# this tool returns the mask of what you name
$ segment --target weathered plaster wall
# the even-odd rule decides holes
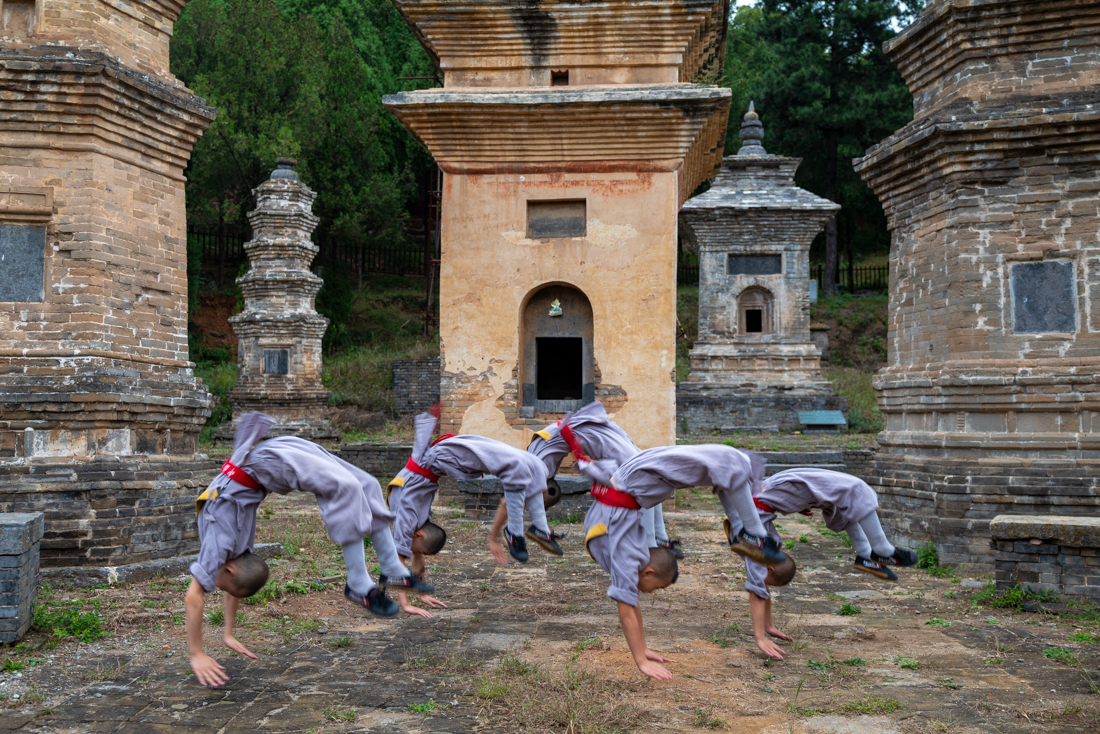
[[[444,426],[448,431],[480,433],[523,449],[531,437],[528,431],[515,428],[497,404],[519,363],[522,309],[530,294],[547,283],[563,283],[579,289],[590,299],[594,322],[593,353],[603,383],[619,386],[626,394],[626,403],[614,417],[641,447],[668,445],[674,442],[675,286],[678,180],[677,173],[596,171],[585,173],[494,173],[479,175],[446,175],[443,196],[443,254],[440,288]],[[587,237],[533,241],[526,239],[527,200],[582,199],[587,200]]]

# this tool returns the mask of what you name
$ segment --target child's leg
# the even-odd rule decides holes
[[[366,595],[375,587],[375,583],[370,577],[365,564],[365,550],[363,541],[359,540],[342,546],[344,559],[348,576],[347,585],[355,594]]]
[[[870,560],[872,549],[870,543],[859,524],[855,522],[851,522],[845,529],[853,545],[853,549],[858,557]]]
[[[735,516],[739,518],[746,532],[759,538],[766,537],[767,533],[762,524],[751,494],[752,482],[750,478],[740,487],[721,491],[718,494],[728,517],[733,523]]]
[[[524,499],[523,491],[504,491],[504,497],[508,517],[507,522],[507,528],[510,534],[514,537],[523,537]]]
[[[654,540],[661,543],[668,544],[669,538],[663,517],[663,503],[653,507],[654,517]]]
[[[890,558],[895,554],[896,550],[894,546],[888,541],[882,528],[876,511],[872,511],[865,517],[859,520],[858,524],[866,535],[870,545],[876,554],[885,558]]]
[[[641,524],[646,536],[648,547],[653,548],[657,547],[657,542],[655,532],[655,511],[659,506],[655,508],[641,509]]]
[[[399,558],[390,528],[386,527],[371,535],[372,544],[376,552],[382,574],[390,579],[408,577],[410,573]]]
[[[526,504],[527,509],[530,516],[532,525],[539,531],[549,534],[550,532],[547,520],[544,502],[541,493],[527,499]]]

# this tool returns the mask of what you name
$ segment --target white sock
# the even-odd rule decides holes
[[[523,492],[517,491],[504,491],[504,498],[508,515],[507,524],[507,528],[510,534],[515,537],[523,536],[524,502]]]
[[[641,524],[646,536],[649,549],[657,547],[655,532],[655,508],[641,509]]]
[[[355,594],[366,595],[375,585],[368,572],[365,563],[365,550],[363,541],[359,540],[342,546],[344,559],[348,576],[347,585]]]
[[[537,529],[548,534],[550,533],[549,527],[546,515],[542,492],[529,498],[526,502],[526,507],[531,519],[532,525]]]
[[[872,550],[870,543],[859,524],[855,522],[851,522],[845,529],[849,537],[852,542],[853,548],[857,556],[869,560]]]
[[[738,516],[747,533],[761,538],[766,537],[767,534],[760,520],[758,511],[751,493],[752,482],[750,478],[739,488],[719,492],[720,498],[729,518],[733,523],[733,518],[730,514],[731,510]]]
[[[663,503],[653,507],[654,515],[654,521],[655,541],[667,544],[669,539],[663,516]]]
[[[395,545],[390,528],[386,527],[370,537],[379,562],[381,573],[388,577],[395,578],[400,578],[410,575],[409,571],[400,560]]]
[[[890,543],[886,537],[876,512],[873,511],[859,521],[859,525],[866,535],[869,543],[875,553],[882,557],[887,558],[892,557],[896,551],[895,547]]]

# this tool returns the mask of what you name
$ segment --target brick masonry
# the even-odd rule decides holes
[[[425,411],[440,401],[440,358],[424,358],[422,359],[400,359],[392,361],[393,377],[393,387],[398,415],[414,415]]]
[[[39,553],[44,524],[42,513],[0,513],[0,642],[10,643],[16,641],[28,631],[33,621],[39,581]]]
[[[1100,518],[1059,518],[1005,515],[994,518],[990,525],[995,561],[995,575],[997,590],[1002,591],[1021,585],[1036,591],[1053,591],[1061,596],[1095,603],[1100,601]]]
[[[193,499],[197,486],[205,484],[215,466],[196,450],[196,438],[213,404],[188,359],[184,170],[195,142],[216,114],[167,71],[172,26],[184,4],[126,0],[110,8],[92,3],[34,4],[35,12],[18,28],[8,26],[24,16],[2,13],[0,39],[0,238],[22,227],[41,228],[41,247],[29,273],[41,273],[40,287],[5,288],[6,297],[29,299],[0,305],[0,511],[45,512],[42,565],[123,564],[195,550]]]
[[[905,546],[932,540],[943,561],[992,569],[993,554],[988,545],[990,519],[999,514],[1095,514],[1100,508],[1100,385],[1096,354],[1100,344],[1100,174],[1095,163],[1100,151],[1100,18],[1095,4],[1078,0],[942,0],[928,5],[919,19],[884,46],[913,93],[915,120],[855,162],[856,169],[881,198],[892,234],[888,364],[874,380],[885,423],[872,477],[894,537]]]

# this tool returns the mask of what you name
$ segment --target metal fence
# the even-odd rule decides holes
[[[877,267],[841,267],[837,281],[842,290],[849,292],[868,290],[887,290],[889,286],[889,269],[887,265]],[[678,285],[699,285],[699,265],[682,258],[678,263],[677,276]],[[811,277],[818,282],[819,292],[823,287],[824,264],[811,264]]]

